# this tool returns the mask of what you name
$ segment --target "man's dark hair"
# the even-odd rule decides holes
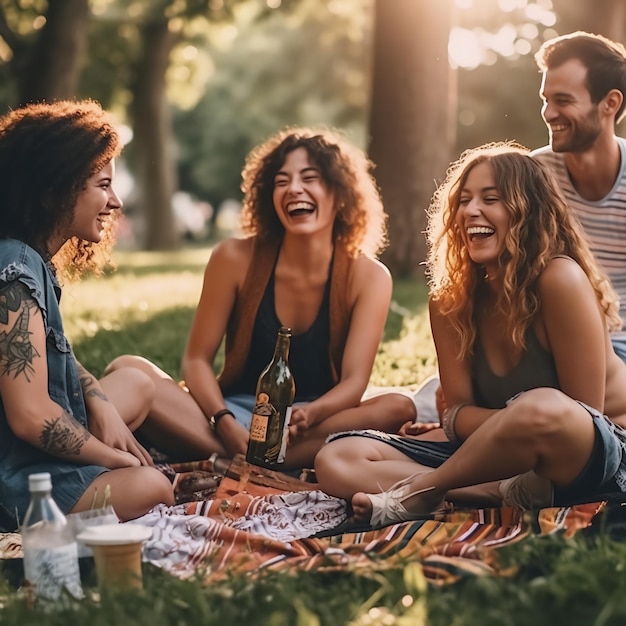
[[[616,115],[616,121],[620,121],[626,108],[626,50],[623,45],[600,35],[579,31],[565,35],[546,41],[535,55],[535,60],[541,72],[559,67],[566,62],[573,59],[577,59],[587,68],[586,85],[589,91],[592,103],[597,104],[613,89],[619,90],[624,96],[621,106]]]

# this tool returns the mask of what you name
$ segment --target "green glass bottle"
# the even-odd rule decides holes
[[[253,412],[250,430],[250,436],[246,458],[247,462],[276,470],[284,462],[288,436],[288,429],[295,392],[295,383],[288,362],[291,334],[291,329],[282,326],[279,330],[272,360],[262,372],[258,380],[256,390],[256,402]]]

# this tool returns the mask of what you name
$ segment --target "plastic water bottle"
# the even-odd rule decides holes
[[[37,597],[48,600],[55,600],[59,598],[64,588],[77,599],[82,596],[77,546],[74,534],[65,517],[51,496],[52,485],[50,473],[38,473],[29,475],[29,488],[31,499],[21,528],[22,544],[24,555],[24,570],[25,578],[32,586]]]

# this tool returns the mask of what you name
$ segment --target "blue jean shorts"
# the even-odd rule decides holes
[[[568,504],[575,501],[588,500],[600,495],[619,492],[626,492],[626,430],[613,422],[609,418],[583,403],[578,403],[589,412],[593,420],[595,435],[592,453],[585,467],[574,481],[566,487],[554,487],[554,498],[555,504]]]
[[[588,463],[575,480],[566,487],[554,487],[554,505],[569,504],[584,501],[593,501],[594,497],[611,493],[626,492],[626,430],[616,424],[596,410],[580,402],[579,404],[588,412],[593,420],[595,435],[593,450]],[[327,442],[349,436],[359,436],[373,439],[386,443],[421,465],[437,468],[458,450],[459,444],[436,441],[423,441],[373,430],[361,430],[335,433],[327,437]]]
[[[236,421],[249,430],[252,418],[252,414],[255,404],[255,397],[251,394],[240,394],[235,394],[224,397],[226,407],[234,414]],[[312,401],[314,398],[295,401],[294,405]]]
[[[228,409],[233,413],[237,422],[241,424],[247,429],[249,430],[252,417],[252,413],[255,403],[255,397],[251,394],[235,394],[224,398],[226,407]]]

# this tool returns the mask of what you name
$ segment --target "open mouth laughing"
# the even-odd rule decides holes
[[[287,210],[290,217],[298,217],[311,215],[315,212],[316,208],[312,203],[304,201],[297,202],[288,204]]]
[[[467,228],[466,231],[468,237],[470,241],[482,240],[487,238],[495,233],[495,229],[487,226],[473,226]]]

